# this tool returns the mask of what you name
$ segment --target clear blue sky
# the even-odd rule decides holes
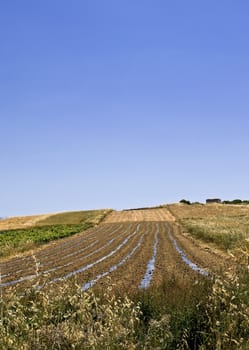
[[[184,198],[194,201],[203,201],[210,196],[224,199],[249,198],[249,8],[249,0],[86,0],[9,0],[2,2],[0,14],[0,142],[1,158],[0,185],[0,216],[24,215],[59,211],[111,207],[117,209],[176,202]]]

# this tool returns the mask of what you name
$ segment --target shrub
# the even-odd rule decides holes
[[[179,201],[181,202],[179,203],[190,205],[191,203],[189,200],[183,199]]]

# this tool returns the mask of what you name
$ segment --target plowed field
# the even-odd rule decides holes
[[[15,285],[25,286],[30,280],[42,286],[44,281],[48,283],[57,283],[63,279],[76,278],[82,285],[82,289],[86,290],[91,287],[102,287],[110,283],[109,276],[117,289],[133,291],[140,289],[156,287],[163,282],[169,283],[173,275],[183,287],[186,280],[198,277],[205,278],[226,265],[226,261],[188,237],[182,235],[180,227],[176,224],[173,215],[166,208],[138,210],[112,212],[99,226],[77,234],[72,237],[53,242],[38,250],[21,257],[13,258],[1,263],[1,286],[5,288]]]

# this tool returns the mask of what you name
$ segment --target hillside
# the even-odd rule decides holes
[[[2,312],[5,322],[0,332],[4,344],[1,350],[6,348],[19,349],[24,342],[29,349],[50,349],[56,333],[56,342],[52,349],[66,348],[87,349],[161,349],[211,350],[215,349],[245,350],[249,347],[248,260],[248,206],[230,207],[223,205],[192,205],[176,204],[153,208],[118,211],[75,212],[55,214],[37,221],[35,227],[12,231],[1,231],[0,237],[5,238],[13,231],[18,236],[21,231],[43,230],[56,228],[62,237],[63,229],[77,227],[77,233],[67,232],[68,237],[54,240],[44,245],[37,246],[21,255],[3,259],[1,263],[1,274]],[[40,231],[40,238],[46,236],[46,231]],[[88,225],[85,230],[79,230],[80,225]],[[10,340],[14,347],[7,347]]]
[[[123,289],[138,289],[146,269],[146,264],[150,265],[150,259],[154,260],[153,267],[147,272],[150,276],[152,286],[158,286],[166,276],[170,276],[173,272],[177,274],[182,281],[187,269],[189,279],[195,278],[196,274],[207,275],[232,267],[235,263],[231,257],[218,246],[214,249],[208,244],[210,239],[198,240],[192,227],[200,224],[200,220],[204,220],[207,228],[211,227],[214,219],[222,225],[227,208],[219,206],[214,217],[214,207],[206,206],[184,206],[173,205],[163,208],[108,212],[104,211],[74,212],[57,214],[44,218],[36,223],[36,227],[26,230],[14,231],[16,236],[30,231],[38,243],[38,231],[40,241],[46,242],[44,228],[51,233],[53,228],[58,228],[61,237],[67,237],[40,248],[36,253],[33,248],[32,253],[13,259],[6,263],[2,271],[7,277],[3,278],[3,285],[15,285],[37,276],[41,277],[49,273],[49,277],[52,281],[56,281],[60,278],[70,278],[75,275],[81,283],[98,286],[97,281],[101,279],[101,285],[108,283],[107,276],[111,275],[114,282]],[[236,224],[234,230],[238,229],[237,222],[234,218],[235,212],[233,209],[225,219],[232,218]],[[2,232],[1,237],[6,238],[12,231]],[[39,273],[34,264],[34,256],[39,265]],[[73,228],[79,233],[72,236]],[[103,220],[97,227],[93,226],[99,221]],[[92,280],[88,281],[88,276],[93,276]],[[241,220],[241,216],[236,216],[237,220]],[[65,226],[68,231],[64,234]],[[51,234],[49,241],[53,238]],[[232,237],[232,242],[236,239]]]
[[[30,250],[38,249],[38,247],[56,239],[66,237],[85,230],[98,224],[103,220],[105,216],[111,212],[110,208],[101,210],[95,210],[79,211],[65,212],[54,214],[50,214],[31,216],[14,217],[6,219],[0,221],[0,257],[5,258],[12,255]]]

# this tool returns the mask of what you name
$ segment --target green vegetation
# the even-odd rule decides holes
[[[188,200],[184,199],[183,199],[178,202],[182,204],[193,205],[203,205],[203,203],[197,202],[192,202]]]
[[[93,210],[91,211],[82,211],[61,213],[51,216],[46,219],[39,221],[35,226],[27,228],[12,230],[4,230],[0,231],[0,258],[7,257],[11,255],[29,250],[34,249],[43,244],[53,240],[66,237],[85,230],[96,225],[111,211],[109,210]]]
[[[189,200],[184,199],[180,200],[179,204],[180,203],[190,205],[191,203]]]
[[[81,225],[60,225],[37,227],[33,227],[25,229],[10,230],[4,231],[0,231],[0,257],[5,257],[19,252],[19,253],[27,250],[36,248],[42,244],[46,243],[52,240],[63,238],[82,231],[94,226],[89,223],[86,223]]]
[[[187,350],[246,350],[249,346],[249,278],[246,264],[241,263],[240,268],[233,276],[211,280],[202,279],[190,282],[188,288],[182,288],[173,275],[171,282],[165,282],[155,291],[150,290],[129,296],[117,295],[111,287],[104,291],[82,292],[76,280],[40,290],[36,288],[39,283],[24,290],[9,289],[2,297],[0,301],[0,350],[57,349],[91,349],[95,350],[106,349],[143,349],[174,350],[178,349]]]
[[[50,216],[49,217],[38,222],[36,225],[41,226],[47,225],[74,224],[91,223],[92,225],[99,224],[101,220],[103,220],[106,215],[112,211],[110,209],[106,209],[104,210],[94,210],[80,211],[76,211],[60,213]]]
[[[249,247],[249,216],[209,216],[211,217],[201,218],[181,219],[180,221],[181,225],[185,228],[185,230],[195,237],[204,241],[214,243],[221,248],[225,250],[238,248],[241,247]]]
[[[235,199],[233,200],[225,200],[221,203],[226,204],[230,204],[239,205],[237,204],[243,205],[243,204],[247,205],[249,204],[249,200],[245,200]]]

